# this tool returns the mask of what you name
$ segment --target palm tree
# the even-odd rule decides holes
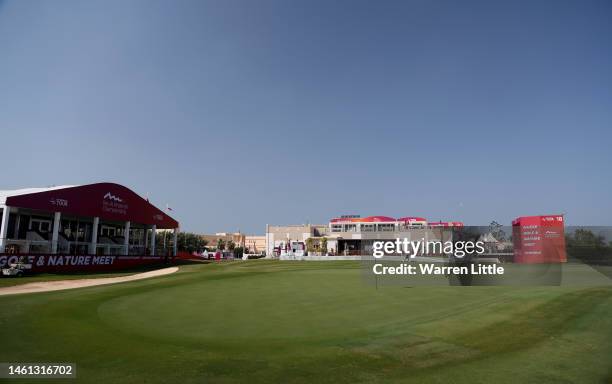
[[[221,251],[225,249],[225,243],[223,239],[219,238],[217,241],[217,250]]]

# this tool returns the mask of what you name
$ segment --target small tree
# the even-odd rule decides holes
[[[503,230],[503,226],[495,221],[492,221],[489,226],[489,231],[497,241],[504,241],[506,240],[506,236],[504,231]]]
[[[226,246],[227,250],[232,251],[234,250],[236,246],[235,247],[235,242],[231,240],[228,241]]]
[[[200,252],[206,250],[206,246],[208,245],[208,240],[204,239],[200,236],[198,236],[199,240],[199,244],[200,244],[199,250]]]
[[[595,247],[605,247],[605,239],[603,236],[594,234],[591,230],[585,229],[577,229],[574,233],[573,238],[570,234],[566,236],[566,241],[569,247],[570,246]]]
[[[242,257],[244,253],[244,248],[242,247],[235,247],[234,250],[234,257],[237,258],[242,258]]]
[[[319,242],[321,251],[323,254],[327,254],[327,239],[326,237],[322,237]]]
[[[612,246],[606,244],[605,237],[594,233],[590,230],[586,229],[576,229],[573,234],[571,232],[566,234],[566,241],[567,251],[571,257],[574,257],[590,265],[612,265]]]
[[[225,249],[225,243],[223,239],[219,238],[217,241],[217,250],[222,251]]]
[[[187,252],[201,252],[207,244],[207,240],[203,239],[200,235],[194,233],[184,232],[179,232],[177,235],[177,250]],[[168,247],[171,249],[174,245],[174,239],[173,234],[169,234],[173,236],[168,236]]]
[[[306,241],[306,248],[308,252],[309,253],[314,252],[316,251],[315,240],[314,238],[309,237]]]

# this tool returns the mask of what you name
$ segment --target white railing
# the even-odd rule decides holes
[[[25,254],[32,253],[36,254],[51,253],[51,241],[45,240],[17,239],[5,239],[5,249],[0,251],[8,253]],[[89,253],[91,242],[75,241],[58,241],[57,254],[68,254],[73,253],[75,248],[80,246],[86,249],[78,253]],[[112,243],[97,243],[96,250],[102,250],[101,254],[108,255],[123,255],[125,250],[124,245]],[[146,250],[144,245],[129,245],[129,255],[144,255]]]
[[[17,246],[18,250],[14,251],[14,253],[28,253],[32,252],[39,253],[46,253],[50,251],[51,247],[50,241],[42,240],[13,239],[7,239],[5,243],[5,252],[13,247],[10,246]]]

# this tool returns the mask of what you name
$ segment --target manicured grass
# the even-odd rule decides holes
[[[358,262],[285,262],[256,260],[236,263],[183,266],[178,273],[158,278],[116,285],[38,294],[0,297],[0,362],[77,362],[78,382],[113,383],[203,383],[271,382],[294,383],[414,382],[445,383],[513,383],[610,382],[612,362],[612,288],[546,287],[419,287],[383,286],[378,289],[363,282]]]

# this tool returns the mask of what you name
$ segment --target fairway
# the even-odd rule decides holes
[[[76,362],[78,382],[115,383],[219,382],[348,383],[362,382],[505,383],[611,382],[612,372],[612,288],[530,287],[376,287],[363,283],[359,262],[288,262],[258,260],[245,262],[184,266],[172,275],[133,282],[65,291],[0,297],[0,362]]]

